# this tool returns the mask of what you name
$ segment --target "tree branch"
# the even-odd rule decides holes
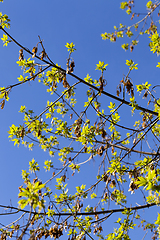
[[[86,212],[76,213],[76,216],[82,216],[80,215],[84,216],[95,215],[99,214],[97,215],[112,213],[122,212],[126,210],[132,211],[137,210],[139,210],[152,207],[158,205],[155,203],[150,203],[152,204],[147,204],[133,207],[129,207],[117,209],[113,209],[101,211],[90,212]],[[21,209],[14,207],[2,205],[0,205],[1,208],[5,208],[17,210],[21,212],[29,213],[34,214],[43,215],[41,216],[47,215],[46,213],[30,212],[31,211]],[[56,213],[52,216],[73,216],[73,213]]]
[[[85,81],[79,77],[72,73],[68,72],[68,76],[69,75],[80,81],[82,83],[94,89],[102,94],[111,98],[127,105],[130,106],[130,102],[127,101],[118,97],[107,92],[103,90],[104,91],[100,91],[99,88]],[[32,52],[28,49],[23,46],[19,43],[6,31],[0,26],[0,29],[14,42],[20,47],[31,55],[32,55]],[[40,60],[46,63],[47,64],[51,65],[59,70],[65,74],[66,74],[66,70],[60,67],[55,65],[53,62],[51,63],[45,60],[46,59],[41,60],[41,58],[36,55],[35,57]],[[147,112],[156,116],[158,116],[158,113],[146,108],[142,107],[138,105],[137,104],[137,109],[138,109],[144,112]]]

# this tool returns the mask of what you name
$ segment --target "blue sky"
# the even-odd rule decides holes
[[[90,0],[74,1],[70,0],[66,1],[62,0],[57,1],[51,0],[44,1],[25,1],[15,0],[14,5],[12,0],[4,0],[0,11],[7,14],[11,20],[11,27],[8,31],[17,41],[30,50],[38,43],[38,34],[44,41],[44,45],[47,52],[52,61],[66,68],[66,61],[68,54],[65,46],[66,42],[73,42],[76,46],[76,50],[73,56],[75,63],[75,74],[83,78],[89,73],[93,79],[99,79],[99,72],[95,71],[96,65],[99,61],[103,61],[109,64],[105,73],[105,79],[108,81],[105,90],[116,95],[116,87],[122,79],[124,74],[127,74],[128,68],[125,64],[126,59],[131,59],[138,64],[139,71],[135,71],[131,74],[132,80],[135,85],[148,81],[154,85],[158,83],[159,77],[159,69],[155,67],[159,59],[158,57],[150,52],[148,47],[149,41],[146,36],[142,36],[138,45],[131,54],[130,50],[126,52],[119,46],[129,40],[127,39],[120,39],[113,43],[101,40],[101,33],[108,32],[112,32],[114,24],[118,27],[119,23],[128,24],[132,23],[126,13],[119,8],[121,1],[111,0]],[[13,146],[13,143],[9,141],[7,132],[13,123],[16,125],[22,124],[23,114],[18,113],[21,105],[26,105],[28,109],[33,109],[37,115],[45,109],[47,99],[53,100],[46,91],[46,87],[36,81],[14,88],[10,94],[10,100],[0,112],[1,120],[1,135],[0,140],[1,158],[0,179],[1,199],[0,204],[10,204],[10,199],[13,206],[17,205],[18,186],[22,184],[21,175],[21,169],[28,169],[28,161],[33,158],[42,164],[45,158],[49,160],[49,156],[37,147],[32,152],[22,146],[18,148]],[[19,48],[14,43],[10,43],[8,47],[4,47],[1,42],[0,51],[1,55],[0,62],[1,77],[0,86],[6,86],[18,82],[17,78],[22,73],[16,62],[18,60]],[[84,178],[89,187],[93,182],[88,173],[92,165],[92,177],[97,171],[98,164],[97,160],[92,164],[87,166],[83,173]],[[146,12],[145,6],[147,1],[142,0],[136,3],[136,8],[141,12]],[[131,115],[129,107],[122,109],[122,118],[125,124],[130,124],[126,115],[126,109],[129,110],[127,114]],[[86,94],[87,87],[80,86],[77,95],[77,100]],[[78,102],[77,109],[80,113],[83,110],[81,102]],[[110,99],[104,98],[104,105],[108,106]],[[141,105],[146,106],[145,100],[139,100]],[[107,228],[114,227],[107,221]],[[81,181],[81,176],[77,176],[77,181]],[[26,53],[24,53],[26,59],[30,56]],[[136,200],[136,196],[132,195],[132,199]],[[73,83],[73,78],[69,80]]]

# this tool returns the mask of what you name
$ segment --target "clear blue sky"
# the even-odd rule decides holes
[[[75,74],[84,79],[87,73],[91,75],[93,79],[98,79],[99,73],[95,71],[96,65],[99,61],[103,61],[109,64],[105,73],[105,79],[108,81],[105,90],[116,95],[116,87],[127,72],[128,68],[125,64],[125,59],[132,59],[138,66],[139,70],[132,73],[131,77],[135,85],[148,81],[154,85],[159,82],[159,69],[155,68],[159,59],[156,55],[152,54],[149,50],[147,37],[141,37],[140,42],[133,52],[125,52],[120,46],[129,39],[120,39],[113,43],[101,39],[101,33],[108,32],[112,32],[114,24],[118,27],[119,23],[127,24],[131,23],[130,19],[125,12],[119,9],[120,1],[112,0],[83,0],[79,1],[67,0],[69,1],[61,0],[57,1],[51,0],[43,1],[41,0],[37,1],[5,0],[0,5],[0,11],[7,14],[11,20],[11,27],[8,31],[17,41],[30,50],[38,43],[38,34],[44,41],[44,45],[48,54],[52,61],[66,68],[67,51],[65,46],[66,42],[73,42],[76,46],[76,50],[73,56],[75,63]],[[45,109],[47,99],[52,100],[52,97],[47,94],[44,86],[36,81],[14,88],[10,94],[10,100],[0,112],[1,120],[1,131],[0,144],[1,156],[0,179],[0,185],[1,197],[0,204],[10,204],[10,199],[13,206],[17,206],[17,201],[18,187],[22,184],[21,173],[21,169],[28,169],[28,161],[33,158],[42,164],[44,160],[50,159],[50,157],[37,147],[32,152],[22,146],[18,148],[13,146],[13,143],[9,141],[7,132],[13,123],[16,125],[22,124],[23,114],[18,113],[21,105],[26,105],[28,109],[33,109],[37,115]],[[10,43],[8,47],[4,47],[1,41],[0,52],[0,69],[1,75],[0,86],[7,86],[18,82],[17,78],[22,73],[16,62],[18,60],[19,48],[14,43]],[[93,176],[97,173],[98,162],[88,164],[88,169],[84,170],[83,175],[89,186],[94,183],[95,179],[91,179],[89,173]],[[140,12],[146,12],[145,6],[147,1],[142,0],[136,3],[136,9],[140,9]],[[85,95],[87,89],[82,86],[77,94],[77,98]],[[129,125],[126,114],[125,108],[122,114],[122,119]],[[110,220],[106,222],[106,228],[110,229],[114,226],[109,223]],[[130,200],[135,199],[134,203],[139,202],[133,194]],[[108,97],[105,101],[107,106],[110,100]],[[79,112],[83,110],[78,102]],[[144,232],[136,239],[142,239]],[[30,56],[25,52],[25,59]],[[145,104],[144,99],[140,103]],[[91,166],[93,172],[89,172]],[[79,181],[82,178],[77,177]],[[141,200],[140,204],[144,203]]]

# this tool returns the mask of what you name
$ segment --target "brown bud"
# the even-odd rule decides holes
[[[104,197],[104,199],[106,199],[108,195],[107,192],[105,192]]]
[[[131,88],[131,95],[133,98],[134,94],[134,90],[135,89]]]
[[[114,147],[112,145],[111,151],[113,155],[114,152]]]
[[[38,49],[36,48],[38,47],[33,47],[32,52],[33,53],[32,57],[33,59],[36,55]]]
[[[19,61],[22,61],[24,59],[23,50],[24,49],[20,49],[19,52]]]
[[[74,114],[70,114],[70,119],[72,119],[73,115]]]
[[[105,174],[103,179],[105,183],[108,179],[108,176],[109,175]]]
[[[134,18],[135,14],[134,12],[131,17],[131,20]]]
[[[110,187],[115,187],[116,186],[116,182],[115,179],[113,179],[110,184]]]
[[[68,160],[70,163],[72,160],[70,156]]]
[[[105,138],[106,134],[106,132],[103,128],[102,130],[102,138]]]
[[[143,122],[142,125],[143,128],[146,128],[147,126],[146,122]]]
[[[115,42],[116,40],[116,36],[113,36],[112,40]]]
[[[71,61],[69,68],[69,72],[72,73],[74,69],[75,65],[74,61],[75,60]]]
[[[1,109],[3,109],[5,104],[5,100],[4,99],[1,103]]]
[[[41,136],[41,130],[39,128],[38,133],[38,137]]]
[[[148,91],[146,90],[143,96],[143,98],[147,98],[148,94]]]
[[[39,193],[39,196],[42,196],[42,193],[40,189],[38,193]]]
[[[130,51],[132,52],[134,48],[132,44],[130,47]]]
[[[36,177],[37,178],[33,179],[33,183],[37,182],[38,178]]]
[[[46,55],[45,51],[43,50],[41,54],[41,60],[43,60],[43,59]]]
[[[97,150],[97,154],[100,156],[104,155],[103,154],[104,148],[104,146],[100,146],[99,150],[98,148]]]

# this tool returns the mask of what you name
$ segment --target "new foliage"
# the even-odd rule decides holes
[[[16,87],[21,88],[22,84],[35,81],[47,88],[47,92],[53,96],[52,101],[46,100],[46,108],[37,114],[35,110],[28,109],[27,106],[21,106],[19,111],[25,119],[17,125],[12,124],[8,130],[9,138],[16,146],[23,145],[32,150],[37,144],[41,151],[45,151],[49,160],[44,159],[44,164],[33,158],[29,162],[29,168],[22,171],[22,183],[19,187],[18,206],[0,206],[3,214],[3,209],[7,207],[6,215],[17,210],[20,216],[15,215],[15,220],[0,228],[2,240],[15,237],[20,240],[26,236],[31,240],[44,238],[67,239],[119,239],[131,239],[130,230],[136,231],[139,224],[145,232],[151,232],[152,239],[160,239],[160,214],[157,214],[157,219],[149,222],[141,216],[142,209],[148,210],[156,206],[157,212],[160,199],[159,137],[160,133],[160,100],[158,95],[159,85],[153,86],[147,81],[142,80],[137,86],[131,78],[131,72],[138,71],[138,64],[131,59],[126,59],[126,64],[128,68],[128,72],[121,76],[121,80],[117,86],[113,86],[116,95],[107,92],[105,75],[109,64],[98,59],[94,69],[99,72],[99,78],[95,79],[87,73],[84,79],[76,75],[76,63],[73,58],[76,47],[73,42],[65,43],[68,54],[65,70],[53,62],[45,48],[45,44],[38,35],[37,45],[30,49],[26,48],[16,39],[10,35],[10,18],[5,14],[0,13],[0,29],[2,36],[3,48],[10,44],[19,45],[19,56],[17,60],[20,70],[20,76],[17,76],[18,82],[9,86],[1,86],[0,91],[1,110],[8,104],[11,92]],[[124,38],[125,43],[121,46],[124,50],[133,52],[141,40],[141,34],[149,39],[149,50],[159,56],[160,50],[159,21],[160,0],[153,2],[147,0],[143,14],[134,12],[135,1],[121,2],[120,7],[134,23],[130,26],[119,23],[118,27],[114,26],[111,33],[101,33],[102,40],[118,41],[118,38]],[[111,221],[113,214],[117,220],[113,222],[113,228],[106,231],[107,221]],[[126,108],[127,119],[131,119],[127,123],[122,116],[121,108]],[[81,85],[83,85],[83,93],[80,98],[75,97]],[[87,184],[84,175],[89,172],[92,184]],[[145,99],[146,106],[141,106],[140,96]],[[78,102],[83,104],[83,109],[76,107]],[[133,192],[139,200],[135,201],[131,196]],[[39,177],[39,171],[43,172],[44,179]],[[160,68],[160,62],[157,62],[156,68]],[[93,165],[96,161],[96,173]]]

